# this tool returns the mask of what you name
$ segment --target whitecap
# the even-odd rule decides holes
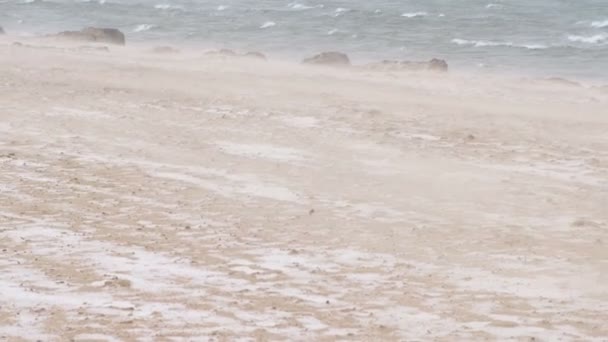
[[[599,28],[603,28],[608,27],[608,18],[607,20],[599,21],[595,21],[591,22],[590,26],[592,27]]]
[[[158,4],[154,6],[154,8],[162,10],[179,9],[184,9],[180,6],[179,6],[168,4]]]
[[[347,12],[351,11],[350,9],[346,8],[338,8],[336,9],[335,9],[333,14],[332,15],[333,17],[337,17],[342,15]]]
[[[215,9],[218,11],[223,11],[227,9],[229,7],[225,5],[220,5]]]
[[[142,32],[147,31],[155,27],[154,25],[146,24],[139,24],[141,25],[137,25],[133,30],[133,32]]]
[[[327,33],[327,35],[332,35],[338,32],[339,32],[339,30],[335,28],[330,30]]]
[[[437,17],[443,17],[447,16],[443,13],[441,13],[437,15],[439,16]]]
[[[382,12],[382,10],[378,9],[377,9],[373,12],[377,14],[383,13]]]
[[[588,36],[574,35],[570,35],[568,36],[568,40],[575,42],[585,43],[592,44],[604,43],[604,42],[608,41],[608,34],[601,33],[603,34],[599,34]]]
[[[400,16],[404,17],[409,18],[423,17],[428,15],[428,13],[427,12],[419,11],[421,12],[416,12],[404,13]]]
[[[463,46],[484,47],[511,47],[524,48],[533,50],[540,49],[547,49],[548,46],[541,44],[516,44],[512,42],[502,42],[492,41],[476,40],[472,40],[460,39],[456,38],[451,40],[452,43]]]
[[[275,24],[277,23],[270,21],[268,21],[264,23],[259,27],[262,29],[269,28],[277,25]]]
[[[521,47],[534,50],[541,49],[547,49],[548,47],[547,45],[539,44],[521,44],[519,45],[515,45],[513,46],[520,47]]]
[[[503,8],[503,5],[499,4],[491,3],[486,5],[486,9],[496,8],[498,9]]]
[[[305,10],[319,8],[323,8],[324,6],[323,4],[315,5],[316,6],[311,6],[295,2],[293,2],[289,4],[288,3],[287,7],[293,10]]]
[[[497,46],[505,45],[509,46],[513,44],[510,42],[495,42],[491,41],[473,40],[469,40],[456,38],[451,40],[452,43],[463,46],[468,45],[476,47]]]

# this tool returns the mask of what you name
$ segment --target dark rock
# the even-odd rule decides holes
[[[67,31],[61,32],[54,36],[54,37],[80,41],[92,42],[101,43],[106,43],[120,45],[125,45],[125,38],[124,34],[120,31],[116,29],[110,28],[96,28],[90,27],[84,29],[80,31]]]
[[[448,65],[446,61],[445,60],[433,58],[428,63],[427,68],[430,70],[434,71],[447,72],[448,70]]]
[[[175,54],[180,52],[179,50],[169,46],[160,46],[152,49],[151,52],[159,54]]]
[[[419,71],[428,70],[433,71],[448,72],[448,65],[445,60],[437,59],[433,59],[427,62],[407,61],[387,60],[377,63],[373,63],[363,66],[367,69],[386,71]]]
[[[212,56],[228,57],[232,57],[237,56],[237,53],[235,51],[228,49],[221,49],[219,50],[214,50],[206,52],[205,55]]]
[[[218,54],[226,56],[236,56],[237,54],[233,50],[227,49],[220,49],[218,52]]]
[[[0,27],[0,35],[6,34],[5,33],[5,32],[3,28],[2,27],[1,25]]]
[[[266,60],[267,59],[265,55],[259,52],[248,52],[242,56],[246,57],[255,58],[257,59],[264,60]]]
[[[346,54],[339,52],[324,52],[310,58],[304,59],[302,63],[305,64],[325,65],[330,66],[347,66],[351,65],[350,59]]]

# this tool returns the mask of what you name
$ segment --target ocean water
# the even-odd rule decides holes
[[[128,41],[139,42],[185,44],[261,51],[271,56],[297,60],[320,51],[337,50],[348,53],[355,62],[362,63],[375,60],[390,59],[424,60],[432,58],[445,58],[453,69],[475,69],[493,72],[515,73],[608,81],[608,0],[366,0],[215,0],[211,1],[195,0],[0,0],[0,24],[6,31],[21,35],[43,34],[89,26],[116,27],[126,32]]]

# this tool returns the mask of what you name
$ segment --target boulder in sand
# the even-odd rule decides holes
[[[309,58],[303,60],[303,64],[325,65],[330,66],[350,66],[351,64],[349,57],[345,54],[340,52],[323,52],[319,54]]]
[[[1,25],[0,27],[0,35],[6,34],[5,33],[5,32],[3,28],[2,27]]]
[[[232,57],[237,56],[237,53],[234,51],[230,49],[227,49],[223,48],[219,50],[206,51],[205,55],[211,56],[228,57]]]
[[[229,57],[227,58],[236,57],[241,57],[254,58],[262,60],[266,60],[266,56],[263,54],[259,52],[249,52],[242,54],[243,53],[238,53],[233,50],[227,49],[221,49],[219,50],[214,50],[206,52],[205,55],[210,56],[214,56],[224,58]]]
[[[258,59],[262,60],[266,60],[267,59],[265,55],[259,52],[248,52],[243,55],[245,57]]]
[[[438,59],[434,58],[428,62],[427,69],[430,70],[434,71],[447,72],[448,70],[448,65],[446,61],[442,59]]]
[[[66,31],[58,33],[55,37],[62,38],[79,41],[114,44],[119,45],[125,45],[125,36],[120,30],[111,28],[97,28],[89,27],[79,31]]]

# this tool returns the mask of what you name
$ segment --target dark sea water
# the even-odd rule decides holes
[[[338,50],[348,53],[356,63],[382,59],[416,59],[445,58],[454,69],[475,69],[498,72],[556,76],[608,82],[608,0],[405,0],[401,1],[325,0],[282,1],[278,0],[90,0],[0,0],[0,24],[9,32],[19,35],[31,35],[92,26],[117,27],[125,32],[129,41],[169,43],[259,50],[278,57],[298,59],[323,50]]]

